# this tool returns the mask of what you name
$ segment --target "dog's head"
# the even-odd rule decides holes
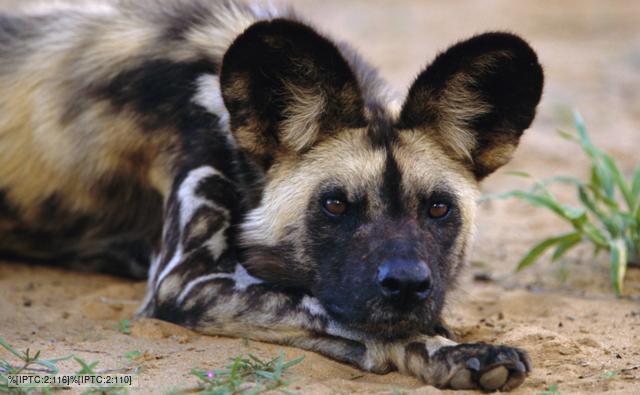
[[[230,127],[240,148],[264,177],[260,203],[248,213],[242,229],[242,241],[248,248],[247,267],[252,274],[281,286],[302,288],[318,298],[332,317],[349,326],[389,336],[426,329],[438,322],[446,293],[459,274],[473,230],[478,181],[508,162],[523,132],[532,122],[543,85],[543,72],[532,49],[521,39],[508,33],[486,33],[457,44],[439,55],[415,80],[399,113],[392,114],[373,95],[368,71],[359,71],[350,55],[305,25],[283,20],[256,23],[237,38],[224,57],[220,79],[223,98],[230,115]]]

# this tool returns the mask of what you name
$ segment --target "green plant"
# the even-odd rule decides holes
[[[611,281],[618,296],[622,293],[624,277],[628,263],[640,263],[640,164],[636,168],[630,179],[626,179],[614,159],[592,143],[587,133],[582,117],[576,112],[574,116],[577,134],[560,131],[561,136],[571,141],[578,143],[590,161],[590,180],[582,181],[573,177],[561,176],[535,182],[529,191],[516,190],[491,196],[487,198],[516,198],[526,201],[532,205],[546,208],[566,221],[573,227],[572,231],[545,239],[534,246],[518,263],[517,270],[528,267],[550,248],[555,247],[552,257],[552,262],[557,260],[581,242],[586,241],[594,245],[594,255],[606,250],[610,255]],[[555,183],[567,184],[575,187],[580,205],[574,206],[562,203],[555,197],[547,187]],[[532,178],[529,174],[515,171],[514,175]]]
[[[285,361],[284,353],[281,352],[278,357],[268,360],[263,360],[251,354],[246,357],[242,356],[236,357],[226,369],[205,371],[194,369],[190,372],[199,379],[197,390],[199,394],[232,395],[240,394],[247,395],[278,391],[289,394],[285,389],[289,384],[283,377],[287,369],[301,362],[304,357],[300,357],[289,361]]]
[[[64,387],[63,385],[46,387],[35,385],[22,385],[19,387],[14,387],[10,386],[9,375],[27,374],[44,376],[49,375],[55,375],[59,373],[59,368],[57,365],[60,361],[73,360],[78,364],[80,368],[74,375],[97,375],[111,372],[109,371],[96,371],[95,369],[99,362],[88,363],[81,358],[72,354],[67,356],[55,358],[45,359],[40,357],[41,354],[39,350],[32,356],[29,348],[22,352],[17,350],[3,339],[0,337],[0,346],[9,352],[21,362],[17,366],[4,359],[0,359],[0,393],[6,393],[27,394],[36,393],[51,394],[53,390],[59,389]],[[125,386],[105,386],[98,385],[85,389],[82,394],[125,394],[129,392]]]
[[[127,335],[131,334],[130,322],[131,321],[127,319],[123,319],[118,322],[118,323],[117,327],[118,331],[122,333]]]
[[[40,393],[49,394],[52,392],[47,388],[41,388],[34,386],[22,386],[20,389],[10,386],[9,375],[17,375],[23,373],[53,374],[57,374],[60,370],[57,366],[58,362],[72,358],[72,355],[51,359],[40,358],[40,350],[31,356],[31,350],[27,348],[24,352],[18,351],[3,339],[0,337],[0,346],[14,355],[17,359],[22,362],[18,365],[14,365],[3,359],[0,360],[0,392],[13,393],[31,393],[36,391]]]

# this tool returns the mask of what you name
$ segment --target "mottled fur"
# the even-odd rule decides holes
[[[534,53],[524,41],[507,33],[489,33],[461,42],[438,56],[415,80],[402,107],[378,75],[353,49],[325,38],[290,11],[223,0],[122,0],[52,6],[0,15],[0,253],[3,257],[61,263],[79,269],[142,277],[148,272],[148,289],[139,314],[168,320],[208,334],[239,336],[302,347],[377,373],[397,369],[440,387],[508,390],[520,384],[531,367],[526,353],[511,347],[452,343],[440,316],[448,293],[455,283],[473,236],[478,181],[509,161],[522,133],[532,121],[542,88],[542,72]],[[424,267],[423,292],[390,298],[380,280],[382,267]],[[324,203],[338,199],[348,206],[339,216],[328,212]],[[450,208],[442,218],[431,217],[430,207],[440,204]]]

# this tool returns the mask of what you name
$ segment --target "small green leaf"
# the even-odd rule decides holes
[[[561,137],[567,140],[574,142],[578,142],[578,138],[574,135],[576,134],[560,129],[555,130],[557,131],[557,132],[560,136]]]
[[[142,352],[141,352],[137,350],[131,350],[133,351],[129,351],[124,354],[124,357],[130,360],[136,359],[142,356],[143,355]]]
[[[130,324],[130,320],[126,319],[123,319],[118,322],[118,329],[121,333],[129,335],[130,334],[131,334]]]
[[[531,265],[537,258],[543,254],[546,250],[554,245],[561,243],[567,240],[573,240],[576,236],[576,232],[572,232],[570,233],[546,239],[540,242],[533,247],[517,265],[517,271],[521,270]]]
[[[574,122],[579,133],[580,137],[588,140],[588,138],[586,134],[586,129],[584,120],[581,114],[578,110],[574,110],[573,112]]]

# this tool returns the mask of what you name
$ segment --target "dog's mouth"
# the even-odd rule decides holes
[[[413,336],[422,333],[428,332],[432,322],[436,322],[422,309],[413,309],[409,310],[390,308],[386,305],[385,308],[375,307],[361,311],[355,312],[351,309],[332,303],[325,306],[328,313],[331,317],[346,327],[357,331],[364,332],[373,337],[388,339],[395,339]]]

